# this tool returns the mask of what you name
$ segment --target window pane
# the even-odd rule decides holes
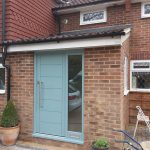
[[[143,69],[150,68],[150,62],[138,62],[134,63],[134,64],[133,68],[136,69]]]
[[[104,19],[104,11],[101,11],[97,12],[87,13],[83,15],[83,20],[84,22],[89,21],[99,20]]]
[[[150,72],[133,72],[132,75],[132,88],[149,89],[150,89]]]
[[[5,68],[0,68],[0,90],[4,90],[5,88]]]
[[[82,56],[80,55],[70,55],[72,56],[68,56],[68,130],[70,131],[81,132],[82,130]]]
[[[144,9],[144,13],[146,14],[150,14],[150,4],[145,4]]]
[[[2,57],[0,57],[0,64],[2,64]]]

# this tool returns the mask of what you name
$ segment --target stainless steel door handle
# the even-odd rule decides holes
[[[41,87],[42,83],[41,81],[37,81],[38,86],[39,90],[39,108],[43,108],[42,103],[41,91]]]

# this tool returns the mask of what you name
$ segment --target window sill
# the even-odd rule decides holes
[[[83,145],[84,143],[84,141],[77,140],[66,138],[68,137],[62,137],[49,135],[37,133],[33,133],[32,136],[34,137],[47,139],[59,141],[73,143],[74,144],[78,144]]]
[[[0,94],[5,94],[5,90],[0,90]]]
[[[130,92],[134,92],[145,93],[150,93],[150,90],[143,90],[138,89],[134,90],[130,90]]]
[[[141,16],[141,19],[148,19],[149,18],[150,20],[150,16]]]

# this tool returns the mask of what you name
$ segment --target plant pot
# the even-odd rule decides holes
[[[8,146],[16,144],[16,141],[18,137],[20,129],[20,125],[19,125],[15,127],[4,128],[6,127],[0,127],[0,137],[2,144]]]
[[[92,150],[109,150],[109,148],[98,148],[92,147]]]

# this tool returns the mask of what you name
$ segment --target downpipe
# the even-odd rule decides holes
[[[6,87],[7,86],[6,90],[7,94],[7,101],[11,100],[10,99],[10,66],[5,63],[6,62],[7,54],[7,43],[5,42],[6,36],[6,26],[5,28],[6,24],[6,0],[2,0],[2,64],[4,68],[5,66],[6,70],[5,72],[7,76],[7,83]]]
[[[10,78],[11,70],[9,65],[6,65],[5,61],[6,63],[7,53],[7,45],[3,45],[3,49],[2,58],[2,64],[4,68],[5,66],[6,70],[6,72],[5,70],[7,77],[7,89],[6,87],[7,95],[7,101],[11,100],[10,99],[10,94],[11,96],[10,91]]]

